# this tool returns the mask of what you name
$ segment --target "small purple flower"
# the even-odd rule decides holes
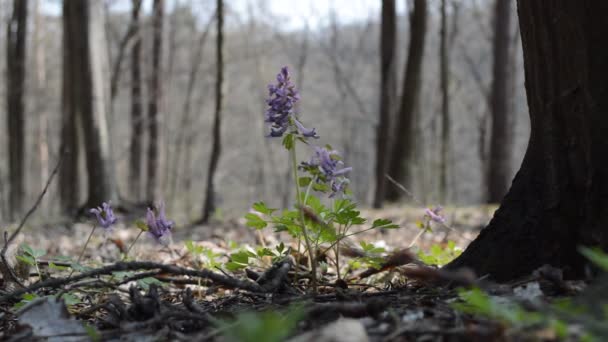
[[[165,244],[165,238],[169,236],[171,232],[174,222],[166,218],[164,204],[161,202],[155,209],[147,208],[146,223],[148,227],[148,232],[158,243]]]
[[[117,222],[117,220],[109,203],[103,202],[101,207],[93,208],[89,210],[90,213],[95,215],[99,225],[106,230],[112,227],[111,226]]]
[[[445,224],[446,220],[444,216],[439,213],[444,209],[440,206],[436,207],[432,209],[428,208],[425,209],[425,216],[429,218],[432,221],[437,222],[435,223]]]
[[[294,122],[300,134],[305,137],[319,138],[315,130],[315,128],[309,129],[305,128],[301,122],[300,122],[296,119],[294,119]]]
[[[301,164],[300,168],[307,170],[317,177],[317,182],[321,182],[329,185],[332,191],[329,197],[334,197],[337,193],[344,192],[350,181],[345,176],[348,172],[352,171],[352,167],[343,167],[344,163],[340,159],[339,153],[326,147],[313,146],[315,153],[308,163],[304,162]]]

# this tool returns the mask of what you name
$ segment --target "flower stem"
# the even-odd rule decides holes
[[[313,294],[317,294],[317,285],[316,262],[315,253],[311,247],[310,239],[309,239],[305,223],[304,215],[303,211],[304,205],[300,194],[300,190],[298,182],[298,175],[296,153],[295,147],[294,145],[290,151],[292,164],[294,181],[296,188],[297,203],[299,208],[302,231],[308,252],[309,256],[309,261],[311,269],[312,275],[312,282]]]
[[[81,261],[85,251],[95,231],[97,226],[95,225],[94,225],[81,251],[76,263],[77,264],[79,265]],[[71,277],[74,272],[74,268],[72,266],[72,268],[69,275],[68,274],[68,279]]]
[[[127,257],[132,248],[135,244],[141,235],[141,234],[145,231],[141,230],[140,231],[133,242],[131,244],[128,248],[125,254],[122,259],[122,261],[126,260]]]

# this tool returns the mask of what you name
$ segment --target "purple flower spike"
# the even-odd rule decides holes
[[[432,221],[437,222],[435,223],[445,224],[446,220],[444,216],[439,213],[444,209],[440,206],[436,207],[432,209],[428,208],[425,209],[425,216],[429,218]]]
[[[166,242],[166,238],[170,235],[174,222],[166,218],[164,204],[161,202],[155,209],[147,208],[146,223],[148,227],[148,233],[159,243],[165,245],[167,241]]]
[[[93,208],[88,211],[95,215],[99,225],[106,230],[112,227],[111,226],[117,222],[117,220],[109,203],[103,202],[101,207]]]
[[[290,124],[290,118],[293,114],[295,104],[299,99],[299,95],[294,85],[291,81],[288,69],[287,67],[283,67],[276,78],[278,84],[272,84],[268,86],[269,98],[266,100],[268,108],[265,114],[265,122],[270,123],[270,137],[281,137],[287,130]]]

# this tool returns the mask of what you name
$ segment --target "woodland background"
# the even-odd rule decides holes
[[[213,133],[217,68],[224,68],[223,103],[221,114],[221,153],[215,177],[215,215],[241,216],[252,202],[262,200],[275,207],[289,206],[292,197],[287,158],[279,142],[265,137],[267,128],[263,121],[267,83],[272,82],[281,65],[289,65],[302,97],[298,111],[305,125],[318,128],[320,144],[329,143],[344,154],[345,163],[355,168],[351,175],[353,193],[360,204],[371,206],[375,195],[378,126],[381,103],[381,43],[383,38],[381,6],[395,1],[358,0],[353,7],[370,8],[363,21],[343,15],[340,1],[321,7],[318,1],[304,1],[314,14],[275,14],[273,1],[257,0],[224,1],[223,66],[217,63],[216,1],[142,1],[137,32],[132,32],[132,7],[139,1],[111,0],[91,2],[100,31],[92,37],[100,43],[96,60],[101,69],[113,173],[121,203],[164,200],[179,223],[198,219],[205,200]],[[412,132],[393,132],[413,137],[410,189],[422,202],[464,206],[489,202],[488,191],[493,116],[492,93],[495,76],[493,69],[497,43],[507,47],[509,56],[504,62],[507,111],[501,114],[507,125],[499,143],[508,153],[503,162],[507,186],[523,156],[530,129],[524,93],[522,55],[514,2],[506,1],[510,23],[507,40],[495,41],[496,2],[479,0],[397,1],[393,47],[391,118],[398,116],[397,103],[405,96],[402,87],[411,36],[411,16],[416,4],[426,3],[426,34],[420,71],[419,98],[415,106]],[[14,5],[27,3],[24,65],[23,110],[23,192],[22,208],[11,209],[10,187],[17,183],[10,171],[9,140],[21,141],[18,132],[9,128],[8,109],[11,67],[6,53],[0,54],[0,68],[7,81],[0,85],[0,150],[0,221],[11,221],[37,198],[60,154],[66,113],[62,93],[65,68],[71,65],[63,63],[64,35],[61,1],[50,0],[0,0],[1,47],[9,47],[10,22],[15,23]],[[79,158],[76,175],[64,182],[55,182],[36,214],[42,220],[72,212],[87,199],[86,139],[81,128],[77,128]],[[140,68],[142,101],[141,121],[144,133],[133,133],[133,67]],[[149,138],[150,104],[156,100],[158,133]],[[152,140],[159,144],[158,161],[150,168],[147,157]],[[61,203],[64,193],[77,194],[70,209]],[[130,150],[133,141],[138,138],[143,149],[135,156]],[[154,52],[155,32],[162,32],[159,54]],[[133,161],[142,165],[138,177],[129,172]],[[447,70],[447,88],[442,88],[441,65]],[[161,90],[157,96],[151,96],[155,77]],[[157,171],[156,182],[149,184],[149,169]],[[141,43],[139,58],[132,56],[137,40]],[[441,59],[442,31],[446,50]],[[446,106],[441,106],[447,89]]]

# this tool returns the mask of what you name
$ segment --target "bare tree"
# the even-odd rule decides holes
[[[143,102],[141,84],[141,72],[140,68],[141,62],[141,48],[142,40],[140,32],[140,26],[139,17],[142,0],[132,0],[132,11],[131,28],[134,36],[134,40],[131,52],[131,126],[129,172],[129,180],[131,196],[136,200],[139,200],[142,193],[141,189],[142,183],[142,151],[144,130],[143,123],[143,113],[142,106]]]
[[[440,79],[441,101],[441,150],[439,170],[439,186],[440,200],[443,202],[447,201],[447,190],[448,176],[447,172],[449,161],[450,131],[451,127],[450,120],[449,68],[448,37],[447,15],[446,0],[441,0],[441,13],[440,36],[440,48],[439,52],[440,66]]]
[[[488,174],[488,192],[487,199],[488,203],[499,203],[508,189],[509,178],[511,173],[510,164],[511,139],[509,129],[509,103],[510,83],[511,79],[509,74],[511,70],[510,63],[512,63],[510,51],[511,1],[507,0],[496,0],[494,18],[493,60],[493,76],[491,92],[491,106],[492,118]]]
[[[411,173],[411,165],[413,157],[413,145],[415,114],[421,86],[422,62],[426,34],[427,10],[427,0],[416,0],[410,16],[410,40],[404,78],[403,79],[403,91],[400,105],[394,128],[393,141],[391,149],[391,156],[389,164],[389,174],[394,178],[400,181],[407,187],[411,187],[412,180]],[[392,187],[387,190],[387,198],[391,200],[397,200],[400,194],[399,189]]]
[[[116,182],[113,170],[107,114],[108,88],[106,80],[108,65],[105,52],[106,43],[104,23],[105,17],[105,11],[101,2],[87,2],[76,0],[64,0],[64,31],[65,39],[64,52],[66,56],[64,68],[69,76],[64,79],[64,100],[68,103],[67,110],[71,111],[68,117],[79,121],[82,125],[86,155],[86,165],[88,177],[88,197],[85,207],[95,206],[104,201],[117,200]],[[76,146],[75,142],[71,147],[75,150]]]
[[[385,174],[387,173],[390,157],[390,123],[391,113],[393,106],[393,101],[396,91],[394,61],[395,55],[396,33],[396,15],[395,0],[382,0],[380,48],[380,87],[379,118],[376,131],[376,160],[375,191],[373,203],[373,208],[380,208],[385,198],[386,184]]]
[[[157,198],[158,190],[158,184],[160,165],[160,154],[161,138],[159,126],[159,111],[162,93],[161,86],[161,76],[162,34],[163,30],[164,10],[164,0],[154,0],[153,5],[153,24],[152,63],[149,87],[148,112],[148,148],[147,175],[146,196],[148,201],[153,201]]]
[[[216,56],[216,74],[215,97],[215,108],[213,124],[213,138],[208,171],[207,176],[207,184],[204,204],[200,223],[207,223],[211,215],[215,209],[215,199],[214,178],[217,168],[221,151],[221,117],[223,101],[224,62],[223,50],[224,48],[224,7],[223,0],[217,0],[217,7],[216,11],[217,19]]]
[[[7,24],[6,57],[7,68],[6,81],[7,127],[9,163],[9,219],[14,220],[22,212],[25,193],[24,157],[25,137],[24,96],[25,91],[26,51],[27,13],[28,0],[13,0],[13,13]]]

